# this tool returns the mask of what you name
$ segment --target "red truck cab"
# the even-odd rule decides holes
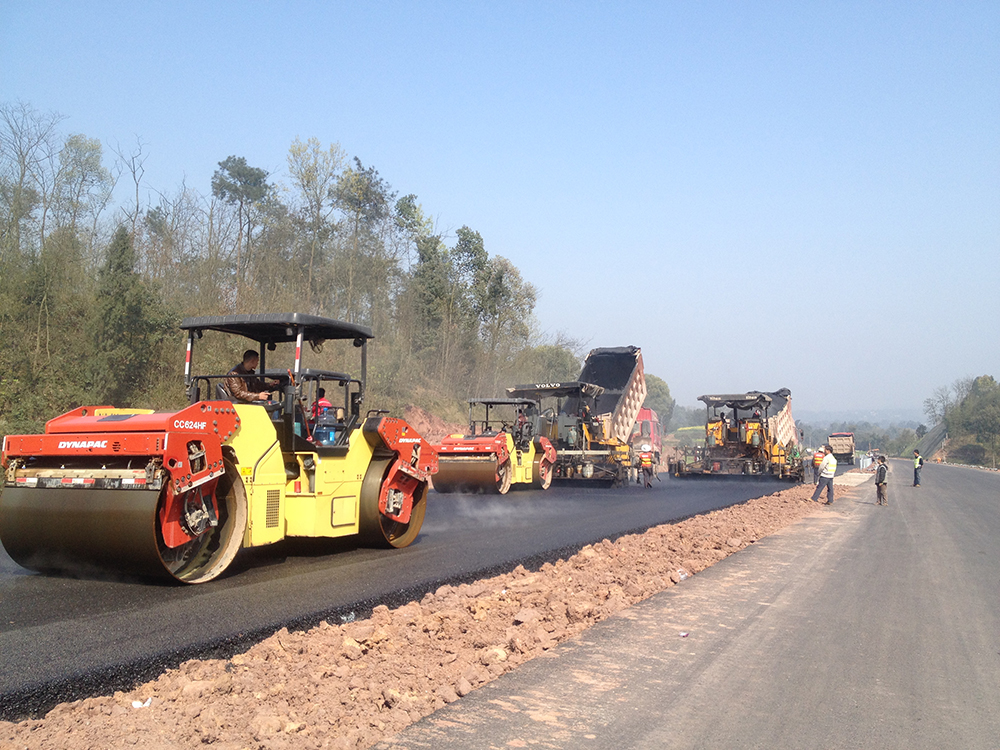
[[[662,441],[662,433],[657,414],[654,410],[643,406],[638,413],[630,440],[635,464],[638,465],[638,455],[643,452],[651,452],[653,455],[654,467],[660,464]]]

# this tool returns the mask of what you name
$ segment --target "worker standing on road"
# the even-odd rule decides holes
[[[918,450],[913,450],[914,458],[914,480],[913,487],[920,487],[920,474],[924,461],[920,455]]]
[[[825,452],[823,450],[819,450],[813,453],[813,483],[818,485],[820,472],[820,466],[825,456]]]
[[[651,488],[654,471],[652,453],[645,451],[640,454],[640,465],[644,480],[644,484],[645,488]]]
[[[887,506],[887,477],[888,469],[884,455],[878,457],[875,479],[875,483],[877,492],[877,504],[881,506]]]
[[[811,499],[817,502],[822,495],[824,487],[827,491],[827,499],[826,504],[832,504],[834,498],[833,481],[836,471],[837,465],[837,461],[833,454],[833,448],[828,444],[823,446],[825,455],[819,467],[819,480]]]

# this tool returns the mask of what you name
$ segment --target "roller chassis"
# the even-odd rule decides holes
[[[0,540],[17,563],[36,570],[105,569],[140,575],[165,576],[186,583],[202,583],[220,575],[243,547],[258,546],[294,536],[325,537],[357,536],[365,544],[402,548],[413,542],[422,526],[429,478],[437,469],[437,453],[407,422],[372,410],[362,417],[368,328],[294,313],[288,314],[187,319],[181,325],[189,333],[185,380],[191,405],[177,412],[83,406],[47,422],[45,435],[9,435],[3,440],[4,491],[0,499]],[[222,400],[202,400],[199,383],[219,381],[225,376],[194,376],[191,369],[194,339],[211,330],[248,337],[260,344],[261,355],[279,343],[295,342],[294,365],[279,384],[283,397],[275,403],[234,403]],[[302,396],[321,382],[342,386],[346,407],[336,440],[327,446],[313,442]],[[340,373],[301,369],[302,343],[334,338],[351,339],[362,352],[362,377],[357,380]]]

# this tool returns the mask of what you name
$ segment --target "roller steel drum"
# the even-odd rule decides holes
[[[498,468],[496,458],[492,455],[454,456],[440,453],[438,473],[433,477],[433,483],[436,490],[446,493],[475,493],[506,494],[511,486],[512,472],[509,458]]]
[[[187,583],[199,583],[216,577],[228,566],[241,546],[247,520],[246,501],[243,486],[234,468],[226,461],[226,471],[217,484],[218,524],[186,544],[172,549],[164,544],[159,523],[159,507],[167,490],[5,487],[0,498],[0,541],[13,560],[25,568],[41,571],[91,572],[101,570],[128,575],[166,577]]]
[[[400,523],[381,513],[379,507],[379,499],[383,489],[383,484],[394,459],[374,459],[369,466],[362,484],[359,513],[359,531],[362,542],[367,545],[377,547],[403,548],[412,543],[418,535],[425,517],[426,507],[427,484],[422,482],[418,484],[412,500],[412,510],[408,523]]]

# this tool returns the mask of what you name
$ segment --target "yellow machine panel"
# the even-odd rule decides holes
[[[299,466],[299,476],[289,481],[286,487],[286,532],[288,536],[335,537],[358,533],[358,506],[356,499],[360,494],[364,476],[372,460],[373,450],[360,431],[356,431],[351,437],[348,453],[343,457],[324,456],[317,453],[295,453],[295,458]]]
[[[283,457],[278,443],[276,431],[265,409],[260,406],[248,404],[236,404],[235,409],[240,418],[240,427],[228,443],[235,453],[237,469],[245,490],[248,506],[248,521],[244,539],[244,546],[256,546],[276,542],[285,536],[284,518],[285,508],[285,473]]]

